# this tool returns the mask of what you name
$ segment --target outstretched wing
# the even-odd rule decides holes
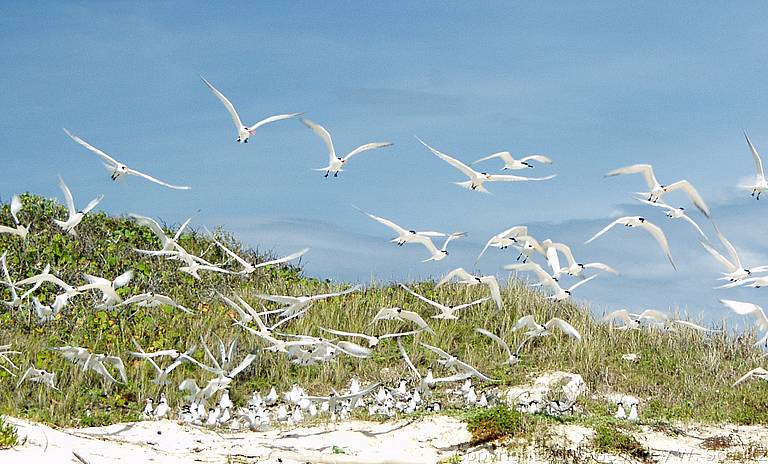
[[[70,133],[67,129],[63,129],[66,134],[73,140],[77,143],[101,157],[105,161],[115,166],[121,164],[113,158],[102,151],[94,147],[86,142],[82,139]]]
[[[172,189],[183,190],[188,190],[192,188],[188,186],[179,186],[170,184],[165,182],[146,174],[136,170],[130,168],[126,168],[128,174],[134,175],[143,178],[152,182]]]
[[[223,104],[227,110],[230,114],[233,121],[238,131],[244,127],[242,122],[238,114],[233,105],[219,90],[214,87],[211,83],[201,76],[201,78],[206,85],[212,92]]]
[[[616,169],[606,174],[605,177],[627,174],[635,174],[637,173],[642,174],[649,189],[652,189],[659,184],[654,174],[652,166],[649,164],[637,164]]]
[[[703,198],[689,181],[685,180],[680,180],[665,187],[665,191],[668,192],[676,190],[682,190],[694,204],[706,217],[710,217],[710,211]]]
[[[477,172],[470,168],[465,164],[433,148],[420,139],[421,138],[416,137],[418,141],[426,147],[435,155],[448,163],[469,177],[472,178],[476,176]]]
[[[303,123],[313,131],[316,135],[320,136],[326,145],[329,153],[329,161],[332,162],[337,158],[330,133],[322,126],[313,122],[313,121],[306,119],[301,119],[302,123]]]
[[[258,128],[267,124],[287,119],[293,118],[299,116],[303,114],[303,111],[298,113],[282,114],[268,117],[258,122],[251,126],[247,129],[252,135]]]
[[[667,239],[664,233],[661,228],[653,224],[646,220],[641,223],[639,227],[640,227],[647,231],[652,235],[664,252],[671,264],[676,270],[676,266],[673,260]]]
[[[65,183],[62,177],[59,175],[59,185],[64,195],[65,200],[68,212],[70,218],[74,216],[77,212],[74,203],[73,197],[70,190]]]
[[[744,134],[747,142],[755,164],[756,174],[759,180],[765,180],[764,170],[762,160],[759,154],[749,138],[745,132]]]
[[[356,148],[346,155],[343,159],[348,161],[352,157],[358,154],[369,150],[383,148],[388,147],[394,144],[390,142],[385,142],[383,143],[370,143],[362,145]]]

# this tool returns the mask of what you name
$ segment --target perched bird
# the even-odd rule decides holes
[[[158,420],[163,418],[167,415],[170,410],[166,397],[165,393],[161,393],[160,399],[158,404],[153,413],[153,417]]]
[[[72,134],[66,129],[64,129],[65,133],[74,141],[97,155],[105,162],[104,166],[112,173],[111,178],[115,181],[126,175],[131,175],[143,178],[149,181],[172,189],[183,190],[187,190],[192,187],[186,186],[179,186],[170,184],[136,170],[130,168],[121,162],[113,158],[101,150],[89,144],[79,137]]]
[[[238,133],[237,142],[242,143],[247,143],[249,138],[255,134],[257,129],[267,124],[296,117],[304,113],[294,113],[275,115],[264,119],[250,126],[244,125],[233,105],[226,97],[207,80],[201,76],[201,78],[205,84],[211,91],[221,102],[230,114]]]
[[[542,164],[552,164],[552,160],[546,156],[538,154],[528,155],[519,159],[515,159],[509,151],[501,151],[503,152],[498,152],[479,159],[472,163],[473,165],[480,162],[496,158],[500,159],[505,163],[501,170],[522,170],[535,167],[528,161],[535,161]]]
[[[59,175],[59,185],[64,195],[66,204],[68,211],[68,217],[66,221],[61,221],[54,218],[54,223],[65,232],[73,236],[77,236],[77,235],[74,229],[92,209],[96,207],[103,198],[103,194],[92,200],[83,210],[76,210],[73,197],[70,190],[64,182],[63,178]]]
[[[338,177],[338,173],[342,171],[349,159],[356,155],[369,150],[388,147],[394,145],[390,142],[376,143],[367,143],[356,148],[342,158],[337,156],[330,133],[323,127],[307,119],[301,119],[301,121],[323,140],[328,150],[329,160],[328,166],[316,170],[325,172],[325,177],[332,173],[334,177]]]
[[[456,182],[455,184],[470,190],[474,190],[486,193],[491,193],[482,185],[486,182],[496,182],[501,181],[508,182],[531,181],[539,181],[548,180],[553,178],[557,175],[551,175],[543,177],[535,178],[510,175],[493,175],[476,171],[460,161],[445,154],[433,148],[417,137],[417,140],[430,150],[436,156],[460,171],[470,179],[468,181],[460,182]]]
[[[584,243],[587,244],[591,242],[605,233],[613,227],[617,225],[623,225],[627,227],[638,227],[647,231],[657,242],[673,267],[676,269],[671,253],[667,239],[662,229],[648,221],[644,218],[639,216],[627,216],[618,218],[598,232],[591,238]]]

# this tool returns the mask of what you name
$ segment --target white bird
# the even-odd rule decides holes
[[[756,175],[754,184],[750,186],[746,186],[744,187],[752,190],[751,196],[759,200],[761,193],[768,190],[768,181],[765,176],[761,157],[745,132],[744,134],[755,164]]]
[[[181,225],[172,238],[168,237],[158,222],[151,218],[132,213],[128,216],[132,218],[140,225],[148,227],[158,238],[161,242],[162,247],[161,251],[169,251],[177,249],[184,250],[178,245],[178,241],[181,235],[188,225],[192,218],[191,216]]]
[[[201,280],[199,273],[201,271],[206,271],[225,274],[231,274],[232,272],[215,265],[209,264],[204,264],[199,262],[195,260],[196,261],[190,262],[188,260],[187,265],[178,267],[178,271],[188,274],[197,280]]]
[[[140,416],[141,421],[142,420],[148,420],[152,418],[154,409],[153,406],[153,401],[150,397],[145,400],[145,406]]]
[[[133,277],[134,273],[133,270],[128,270],[111,281],[105,278],[84,274],[85,279],[88,281],[88,284],[77,287],[76,291],[81,292],[93,289],[99,290],[102,294],[102,304],[106,307],[113,306],[114,304],[123,302],[123,299],[117,294],[116,289],[127,285]]]
[[[363,338],[368,344],[372,348],[378,345],[383,340],[389,338],[397,338],[405,336],[414,335],[421,332],[424,329],[415,330],[411,331],[386,334],[379,336],[373,336],[361,333],[348,332],[318,327],[323,331],[340,336]]]
[[[714,227],[721,242],[727,251],[730,259],[726,258],[706,242],[700,241],[700,243],[705,249],[709,253],[723,265],[728,272],[722,273],[724,277],[718,280],[729,280],[733,283],[747,278],[754,272],[763,272],[768,271],[768,266],[760,266],[748,269],[744,268],[740,260],[738,253],[733,245],[721,232],[717,227]]]
[[[731,387],[735,387],[740,384],[751,378],[755,378],[768,381],[768,370],[759,367],[754,369],[753,369],[748,372],[738,379]]]
[[[443,365],[447,368],[451,368],[462,373],[477,377],[483,380],[493,382],[494,380],[486,376],[470,365],[462,361],[439,348],[420,342],[421,345],[441,357],[437,362]]]
[[[677,190],[682,190],[702,213],[709,218],[710,212],[708,207],[699,193],[688,180],[681,180],[666,186],[660,184],[654,174],[651,164],[637,164],[620,168],[607,173],[604,177],[608,177],[626,174],[642,174],[650,191],[648,192],[637,192],[647,197],[648,201],[655,202],[660,201],[665,193]]]
[[[65,232],[76,237],[75,227],[80,224],[86,214],[96,207],[103,198],[103,194],[95,198],[82,210],[78,211],[75,207],[72,193],[64,182],[63,178],[59,175],[59,185],[64,195],[66,204],[68,211],[68,217],[66,221],[61,221],[54,218],[54,223]]]
[[[456,268],[445,275],[436,285],[436,287],[440,287],[455,278],[459,279],[460,284],[472,285],[483,284],[487,286],[490,292],[491,299],[493,300],[496,305],[498,310],[502,310],[503,304],[500,287],[497,279],[495,275],[477,276],[471,274],[462,268]]]
[[[507,358],[503,364],[511,365],[517,363],[519,359],[519,352],[523,345],[524,344],[520,344],[514,354],[505,340],[489,331],[485,329],[481,328],[475,328],[475,331],[489,338],[495,342],[506,352]]]
[[[455,184],[467,189],[480,191],[486,193],[491,193],[482,185],[486,182],[491,182],[504,181],[508,182],[527,181],[539,181],[548,180],[553,178],[557,175],[552,175],[536,178],[511,175],[493,175],[476,171],[460,161],[445,154],[433,148],[417,137],[417,140],[430,150],[433,154],[460,171],[468,177],[469,181],[457,182]]]
[[[369,213],[353,205],[354,208],[376,221],[388,227],[399,235],[389,241],[395,243],[401,246],[407,243],[423,243],[431,237],[444,237],[449,235],[441,232],[431,231],[421,231],[407,230],[392,221]]]
[[[23,226],[18,219],[18,214],[22,207],[21,198],[17,195],[13,195],[10,206],[10,213],[15,227],[0,225],[0,233],[7,233],[21,237],[23,241],[27,236],[29,232],[29,226]]]
[[[614,417],[621,420],[626,418],[626,413],[622,403],[620,402],[619,401],[617,411]]]
[[[153,368],[157,374],[156,378],[152,380],[153,384],[164,385],[169,383],[168,378],[169,374],[178,367],[185,362],[191,362],[195,364],[200,365],[192,356],[198,348],[194,344],[183,353],[179,352],[175,349],[171,350],[163,350],[150,353],[145,352],[134,338],[133,343],[138,351],[128,353],[134,356],[146,360]],[[175,360],[166,367],[162,368],[155,362],[153,358],[158,357],[164,357],[164,355]]]
[[[9,358],[9,355],[18,355],[22,353],[18,351],[14,351],[10,350],[11,346],[10,343],[6,345],[0,345],[0,360],[4,361],[12,369],[18,370],[18,366]],[[16,375],[7,367],[0,364],[0,368],[9,374],[13,377]]]
[[[631,422],[637,422],[639,419],[638,409],[638,404],[635,402],[630,405],[630,411],[627,417],[627,420]]]
[[[55,385],[55,379],[56,373],[33,367],[29,367],[21,377],[16,386],[17,389],[26,380],[31,382],[40,383],[53,390],[60,391]]]
[[[154,419],[161,419],[167,415],[170,410],[165,394],[166,393],[161,393],[160,399],[158,404],[153,413]]]
[[[65,133],[74,141],[99,156],[105,162],[104,166],[112,172],[111,179],[116,181],[125,175],[133,175],[163,186],[174,189],[183,190],[187,190],[192,187],[186,186],[180,186],[172,185],[146,174],[128,167],[123,163],[116,160],[101,150],[89,144],[79,137],[72,134],[66,129],[64,129]]]
[[[528,161],[535,161],[542,164],[552,164],[552,160],[544,155],[537,154],[529,155],[519,159],[515,159],[509,151],[501,151],[503,152],[498,152],[479,159],[473,162],[473,165],[477,163],[495,158],[500,158],[504,163],[503,170],[522,170],[535,167]]]
[[[440,311],[439,314],[432,316],[432,318],[439,319],[459,319],[455,314],[456,311],[480,304],[490,299],[490,297],[482,298],[468,303],[452,306],[448,306],[437,302],[423,296],[415,292],[403,284],[401,282],[400,286],[409,293],[420,300],[434,307]]]
[[[296,117],[304,113],[294,113],[275,115],[264,119],[250,126],[244,125],[233,105],[226,97],[207,80],[201,76],[202,80],[211,91],[222,103],[230,114],[238,133],[237,142],[242,143],[247,143],[249,138],[255,135],[257,129],[267,124]]]
[[[577,263],[570,248],[570,247],[562,243],[552,241],[548,239],[540,243],[541,247],[545,250],[548,263],[552,269],[555,278],[564,273],[576,277],[583,278],[583,271],[586,269],[594,269],[618,275],[618,271],[607,265],[599,262],[585,263]],[[561,267],[557,254],[558,252],[563,254],[568,263],[567,267]]]
[[[447,257],[449,253],[447,250],[448,245],[452,240],[466,236],[466,232],[456,232],[448,235],[441,248],[437,250],[437,248],[429,237],[425,237],[423,241],[417,242],[424,246],[431,254],[430,258],[421,261],[423,262],[436,261],[440,261]]]
[[[533,315],[529,315],[519,318],[511,330],[516,331],[525,328],[527,329],[526,336],[532,337],[548,335],[552,333],[552,329],[557,328],[567,335],[577,340],[581,341],[581,335],[572,325],[560,318],[553,318],[551,319],[543,325],[537,323]]]
[[[505,265],[502,269],[513,271],[528,271],[536,274],[541,285],[548,287],[552,290],[552,294],[548,298],[558,301],[564,300],[570,297],[573,291],[595,278],[597,274],[585,279],[581,280],[567,289],[563,289],[555,279],[536,263],[529,262],[527,263]]]
[[[657,242],[674,268],[676,270],[676,266],[673,260],[667,239],[662,229],[648,221],[644,218],[639,216],[625,216],[615,220],[597,233],[591,238],[584,243],[587,244],[591,242],[605,233],[615,225],[623,225],[627,227],[638,227],[647,231]]]
[[[55,310],[49,306],[43,305],[35,296],[32,299],[36,317],[41,324],[49,321],[53,319],[56,314]]]
[[[431,368],[429,368],[426,375],[422,376],[420,372],[416,369],[401,342],[401,339],[397,338],[397,342],[398,348],[406,364],[414,374],[419,384],[416,390],[417,394],[420,391],[426,394],[439,383],[447,383],[464,380],[472,376],[472,373],[464,371],[448,377],[436,378],[433,376]],[[418,399],[422,399],[420,395]]]
[[[411,311],[404,310],[398,307],[393,307],[389,308],[381,308],[370,323],[370,325],[380,320],[392,320],[403,321],[407,320],[417,325],[421,329],[426,331],[434,335],[435,333],[421,317],[418,313]]]
[[[329,165],[323,168],[315,169],[318,171],[325,171],[325,177],[332,173],[337,177],[339,172],[343,171],[343,168],[349,160],[351,158],[356,155],[369,150],[382,148],[391,146],[394,144],[389,142],[377,143],[367,143],[356,148],[342,158],[338,157],[335,150],[330,133],[323,127],[307,119],[301,119],[301,121],[323,140],[328,150],[329,160]]]
[[[169,306],[189,314],[193,314],[193,311],[177,303],[171,298],[165,295],[159,294],[152,292],[148,292],[132,296],[116,306],[117,307],[132,305],[148,308],[153,308],[161,306]]]
[[[260,268],[272,265],[280,264],[300,258],[302,256],[309,251],[309,248],[305,248],[299,251],[283,257],[262,262],[257,264],[253,264],[247,261],[232,251],[216,239],[212,237],[215,243],[228,255],[240,264],[244,268],[236,273],[237,274],[246,275],[252,273]]]
[[[64,358],[69,360],[82,367],[83,371],[92,370],[103,377],[107,380],[114,383],[127,383],[127,377],[125,367],[121,357],[93,353],[85,348],[68,346],[50,348],[51,350],[59,352]],[[117,369],[123,382],[120,382],[112,375],[104,364],[111,364]]]
[[[646,204],[666,210],[665,215],[672,219],[682,219],[692,225],[705,240],[708,240],[708,238],[699,225],[685,213],[685,209],[681,207],[677,208],[664,203],[660,201],[656,202],[652,202],[641,198],[635,198],[639,201]]]
[[[752,303],[721,299],[720,302],[739,315],[754,316],[758,330],[764,332],[768,332],[768,319],[762,307]],[[768,342],[768,333],[755,344],[758,345],[765,341]]]
[[[614,320],[620,320],[623,324],[622,328],[629,329],[639,329],[642,325],[644,321],[648,321],[652,324],[657,326],[666,323],[669,319],[668,315],[657,310],[651,309],[645,310],[641,313],[631,313],[627,309],[622,309],[611,312],[604,316],[602,320],[612,325]]]
[[[309,296],[291,296],[273,295],[257,294],[256,297],[285,305],[282,309],[281,316],[288,316],[296,314],[310,307],[314,302],[334,297],[342,296],[359,290],[363,287],[360,284],[343,291]]]
[[[475,261],[476,263],[481,258],[489,247],[495,247],[500,249],[504,249],[516,243],[515,238],[519,236],[529,235],[527,226],[513,226],[491,237],[487,242]]]

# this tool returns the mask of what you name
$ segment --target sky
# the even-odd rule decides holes
[[[693,229],[631,199],[644,185],[639,175],[604,179],[605,172],[628,164],[651,163],[663,184],[685,178],[696,186],[713,210],[712,219],[735,244],[747,266],[768,264],[767,201],[754,201],[739,186],[755,172],[741,131],[747,131],[758,148],[768,147],[766,76],[768,72],[768,4],[744,1],[727,8],[695,2],[275,2],[200,4],[189,2],[4,2],[0,3],[0,107],[0,146],[4,167],[0,183],[2,201],[24,191],[62,199],[55,176],[62,174],[80,205],[103,193],[102,209],[115,214],[139,213],[174,224],[199,211],[192,225],[225,228],[254,248],[280,254],[311,247],[303,261],[307,274],[337,281],[386,282],[437,277],[456,266],[507,278],[501,266],[515,261],[513,250],[491,250],[476,266],[475,259],[487,238],[513,225],[528,225],[533,236],[569,243],[580,261],[603,261],[621,271],[619,276],[602,275],[577,290],[574,296],[598,313],[620,308],[678,310],[707,321],[728,316],[717,298],[742,299],[760,304],[768,289],[714,290],[721,268],[702,249]],[[414,136],[461,160],[471,161],[496,151],[548,154],[555,163],[526,171],[524,175],[558,175],[547,182],[489,184],[490,196],[454,186],[463,176],[420,145]],[[236,133],[225,109],[200,81],[202,75],[231,99],[245,121],[254,122],[275,113],[299,112],[330,130],[339,153],[369,142],[394,142],[394,146],[357,156],[337,179],[314,172],[328,161],[323,141],[295,119],[266,126],[245,145],[235,143]],[[416,230],[467,231],[468,237],[451,243],[450,256],[439,263],[420,263],[427,255],[420,246],[397,247],[387,242],[394,234],[355,210],[352,205]],[[191,185],[190,191],[174,191],[133,178],[113,183],[97,158],[65,137],[63,127],[135,168],[172,183]],[[666,231],[679,270],[674,271],[651,239],[641,231],[618,229],[585,246],[589,236],[622,214],[642,214]],[[670,194],[667,201],[686,208],[720,249],[711,224],[679,194]]]

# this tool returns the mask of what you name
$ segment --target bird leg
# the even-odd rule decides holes
[[[334,173],[334,177],[338,177],[338,171]]]
[[[329,171],[326,171],[325,175],[324,176],[326,179],[329,175]]]

